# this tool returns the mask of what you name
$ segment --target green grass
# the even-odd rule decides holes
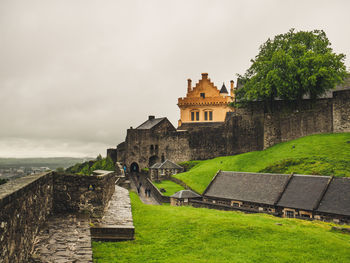
[[[251,152],[234,156],[220,157],[200,162],[187,172],[175,175],[175,177],[181,180],[197,192],[202,193],[219,169],[229,171],[262,172],[289,173],[312,174],[342,176],[350,177],[350,133],[341,133],[337,134],[328,134],[312,135],[287,142],[278,144],[263,151]]]
[[[162,194],[166,196],[170,196],[179,191],[184,190],[184,188],[180,185],[177,184],[169,180],[165,180],[158,183],[157,182],[153,182],[154,185],[159,189],[163,188],[167,191],[163,193]]]
[[[126,262],[130,263],[139,262],[145,263],[154,262],[175,263],[182,262],[215,262],[219,263],[232,262],[238,263],[245,262],[350,262],[350,235],[338,233],[330,230],[331,224],[316,221],[312,222],[295,219],[284,219],[262,214],[245,214],[237,212],[229,212],[189,207],[154,206],[141,203],[137,195],[132,192],[131,197],[135,231],[135,240],[122,242],[92,242],[94,262],[100,263],[107,262]],[[282,223],[281,227],[275,223]]]

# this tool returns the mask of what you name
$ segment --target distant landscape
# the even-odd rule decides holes
[[[2,184],[9,180],[13,180],[27,175],[44,172],[50,170],[55,170],[58,168],[64,169],[73,165],[84,162],[95,158],[88,157],[84,158],[60,157],[52,157],[50,158],[0,158],[0,184]]]
[[[88,157],[84,158],[62,157],[53,157],[49,158],[0,158],[0,168],[11,168],[26,167],[24,168],[33,167],[47,167],[53,170],[54,170],[60,167],[65,168],[66,168],[75,164],[78,163],[84,162],[88,160],[94,159],[95,158]]]

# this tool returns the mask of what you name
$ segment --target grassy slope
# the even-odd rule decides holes
[[[163,188],[167,191],[163,193],[162,194],[166,196],[170,196],[179,191],[184,190],[184,188],[182,186],[175,183],[169,180],[164,180],[159,183],[155,182],[152,183],[159,189]]]
[[[291,141],[278,144],[263,151],[251,152],[234,156],[220,157],[200,162],[193,168],[190,171],[176,175],[175,177],[183,181],[192,188],[201,194],[219,169],[223,170],[234,171],[256,172],[260,171],[265,172],[277,172],[307,174],[314,174],[344,176],[350,176],[350,142],[350,133],[342,133],[340,134],[324,134],[308,136]]]
[[[294,219],[284,219],[262,214],[244,214],[237,212],[229,212],[189,207],[154,206],[142,204],[135,193],[131,193],[133,215],[136,232],[135,241],[117,242],[93,242],[94,262],[143,262],[221,262],[317,262],[350,262],[350,235],[343,234],[330,231],[331,224],[320,222],[312,222]],[[275,225],[282,222],[282,226]]]

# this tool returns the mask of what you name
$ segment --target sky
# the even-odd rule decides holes
[[[349,70],[350,50],[349,17],[350,1],[276,0],[215,0],[128,0],[122,1],[110,0],[1,0],[0,5],[0,157],[54,157],[58,156],[89,157],[106,154],[106,149],[113,147],[125,140],[126,130],[129,126],[137,127],[151,115],[168,118],[176,128],[179,117],[177,98],[186,96],[188,77],[194,85],[201,77],[201,73],[206,72],[219,89],[223,82],[228,86],[231,79],[236,80],[236,73],[243,74],[250,65],[250,60],[258,54],[259,46],[268,39],[294,28],[298,31],[320,29],[325,31],[336,53],[343,53],[347,56],[346,65]]]

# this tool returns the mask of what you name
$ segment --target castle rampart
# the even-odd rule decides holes
[[[159,162],[162,158],[178,162],[198,159],[198,160],[236,154],[265,149],[278,143],[317,133],[350,132],[350,90],[340,90],[333,92],[333,98],[325,98],[314,100],[306,99],[300,103],[278,100],[273,102],[269,110],[265,110],[262,102],[254,102],[244,108],[236,109],[236,112],[227,112],[225,122],[206,122],[184,123],[176,130],[167,119],[151,129],[128,129],[126,141],[117,148],[117,159],[130,167],[133,162],[139,169],[149,167],[155,162]]]
[[[101,216],[110,198],[114,191],[114,186],[115,178],[114,174],[86,176],[80,175],[65,175],[52,172],[27,176],[9,182],[0,186],[0,263],[26,262],[33,249],[34,238],[38,234],[40,229],[51,214],[64,212],[77,213],[85,213],[95,217]]]

